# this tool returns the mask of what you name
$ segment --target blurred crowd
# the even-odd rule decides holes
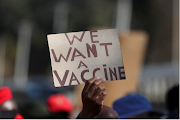
[[[101,84],[107,81],[106,80],[102,78],[97,77],[93,77],[85,83],[84,88],[82,92],[82,102],[83,106],[81,111],[76,118],[88,118],[95,119],[93,118],[102,119],[110,119],[133,118],[160,118],[164,119],[169,118],[179,118],[179,85],[174,86],[171,88],[166,92],[166,96],[164,96],[166,101],[166,106],[168,113],[166,113],[166,114],[161,111],[155,110],[152,106],[147,97],[137,93],[130,93],[116,100],[112,103],[113,107],[112,108],[103,104],[104,99],[105,99],[107,94],[105,86]],[[48,109],[50,114],[47,116],[43,116],[43,115],[39,118],[44,119],[52,119],[73,118],[70,116],[73,110],[74,106],[71,100],[66,96],[62,94],[53,94],[48,97],[48,98],[45,105],[47,109]],[[0,88],[0,118],[21,119],[25,119],[22,114],[18,111],[18,106],[16,102],[13,97],[12,91],[11,91],[10,87],[6,86]],[[34,117],[29,117],[30,120]],[[110,94],[112,93],[107,93]]]
[[[0,0],[0,52],[0,118],[23,119],[32,119],[36,118],[45,119],[76,118],[93,118],[91,119],[114,118],[118,119],[125,118],[159,118],[163,119],[170,118],[179,118],[179,41],[179,0],[84,0],[86,1],[78,0],[19,0],[18,2],[14,0]],[[113,93],[107,92],[108,88],[102,85],[106,80],[94,77],[86,82],[81,94],[82,110],[75,113],[76,104],[70,97],[74,96],[68,93],[74,92],[74,86],[56,88],[53,86],[51,74],[51,69],[49,52],[46,35],[54,33],[65,33],[71,31],[81,31],[101,29],[106,29],[115,28],[124,33],[126,37],[120,36],[121,47],[125,52],[123,58],[124,63],[128,66],[130,79],[128,85],[136,86],[136,81],[140,80],[138,90],[134,93],[129,93],[113,101],[110,106],[105,105],[105,100],[107,100],[107,94],[114,94],[119,96],[120,90]],[[116,84],[120,89],[126,91],[127,86],[123,84]],[[141,78],[137,77],[140,67],[143,67]],[[27,79],[21,78],[23,75],[27,76]],[[152,104],[158,104],[156,109]],[[112,85],[111,88],[117,88]],[[162,109],[157,109],[162,107]]]

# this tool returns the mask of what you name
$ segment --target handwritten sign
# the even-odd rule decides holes
[[[55,34],[51,34],[47,36],[48,39],[49,49],[51,60],[52,71],[54,82],[55,87],[66,86],[73,85],[82,84],[94,76],[98,76],[102,78],[104,78],[108,81],[125,79],[125,75],[123,62],[121,52],[119,39],[118,35],[118,31],[114,29],[107,29],[105,30],[86,31],[78,32],[67,33]]]

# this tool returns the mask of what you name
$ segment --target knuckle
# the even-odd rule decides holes
[[[97,86],[99,84],[96,82],[91,83],[95,86]]]
[[[105,96],[107,95],[107,92],[102,92],[102,95]]]
[[[99,89],[102,90],[106,90],[105,86],[100,86]]]
[[[107,79],[101,78],[101,82],[104,83],[106,80]]]
[[[103,78],[100,78],[100,81],[104,81]]]
[[[91,97],[88,93],[87,98],[90,99],[91,99]]]
[[[89,79],[88,84],[92,84],[94,82],[90,80]]]

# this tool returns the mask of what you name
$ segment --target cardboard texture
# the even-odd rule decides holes
[[[47,36],[48,40],[50,56],[51,60],[52,71],[54,82],[55,87],[67,86],[72,85],[82,84],[93,77],[94,76],[98,76],[102,78],[104,78],[108,81],[125,79],[125,75],[124,68],[121,51],[118,33],[118,31],[114,29],[105,29],[107,30],[102,30],[86,31],[67,33],[55,34],[51,34]]]

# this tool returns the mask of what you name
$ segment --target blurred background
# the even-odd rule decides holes
[[[80,31],[111,28],[119,29],[119,34],[123,59],[125,66],[126,78],[129,80],[123,81],[118,81],[119,84],[126,84],[125,88],[118,88],[123,93],[114,92],[113,87],[117,88],[118,86],[114,86],[113,82],[109,82],[108,91],[109,89],[108,95],[111,94],[104,103],[111,106],[117,95],[122,96],[129,92],[137,92],[147,97],[150,101],[155,109],[160,110],[166,113],[167,111],[165,104],[165,95],[168,89],[175,85],[179,84],[179,0],[94,0],[13,0],[0,0],[0,86],[8,86],[12,89],[14,97],[19,107],[20,112],[26,119],[30,116],[37,117],[41,115],[47,115],[48,111],[45,106],[48,96],[52,94],[59,93],[66,95],[74,103],[74,110],[71,117],[76,117],[82,107],[81,102],[76,93],[80,94],[82,85],[56,88],[54,87],[51,69],[51,64],[48,44],[47,39],[48,34]]]

